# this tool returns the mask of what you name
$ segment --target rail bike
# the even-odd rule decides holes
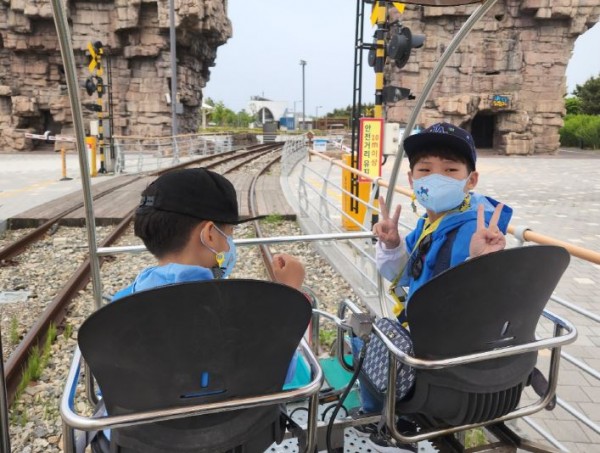
[[[65,67],[77,138],[88,229],[89,254],[96,311],[82,324],[61,404],[64,451],[71,453],[91,448],[95,452],[248,452],[277,451],[278,444],[294,438],[292,449],[300,452],[333,451],[360,451],[345,441],[345,429],[373,423],[384,426],[388,436],[400,444],[428,443],[440,451],[555,451],[521,438],[504,422],[553,407],[562,345],[574,342],[578,333],[572,324],[544,308],[569,263],[569,252],[557,246],[518,247],[475,258],[441,273],[413,294],[408,318],[414,351],[401,350],[374,317],[347,299],[341,302],[336,316],[314,307],[302,292],[273,282],[231,279],[172,285],[138,293],[104,306],[102,299],[90,186],[82,117],[69,32],[63,2],[51,1]],[[364,357],[351,354],[351,338],[380,342],[386,351],[385,379],[386,389],[382,412],[355,417],[349,415],[358,405],[356,387]],[[414,126],[419,111],[447,60],[479,19],[493,6],[496,0],[485,0],[474,12],[445,51],[431,75],[406,126],[403,141]],[[335,358],[318,359],[319,325],[325,319],[336,324],[337,334]],[[496,439],[484,446],[466,450],[457,434],[481,426]],[[330,241],[373,237],[369,232],[276,238],[271,241]],[[397,398],[397,369],[412,369],[415,384],[401,398]],[[284,385],[288,363],[297,350],[301,356],[295,382]],[[546,375],[536,368],[538,350],[552,350]],[[552,324],[553,335],[538,340],[535,334],[541,318]],[[86,417],[75,410],[77,398],[85,398],[96,410]],[[414,1],[421,5],[446,6],[473,2],[457,0]],[[521,400],[526,387],[534,386],[539,398],[525,405]],[[403,150],[400,144],[389,187],[395,186]],[[400,419],[410,422],[411,430],[398,423]],[[393,193],[390,189],[385,203],[391,205]],[[261,240],[246,240],[245,245],[257,245]],[[381,314],[390,317],[382,301]]]

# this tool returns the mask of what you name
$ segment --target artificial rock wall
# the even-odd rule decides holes
[[[99,41],[105,46],[104,67],[104,81],[107,82],[106,61],[110,57],[115,135],[158,136],[171,134],[171,107],[165,94],[170,92],[169,0],[113,0],[79,1],[67,0],[74,51],[82,84],[90,74],[87,67],[88,58],[85,54],[88,43]],[[0,152],[33,149],[40,144],[24,137],[25,132],[41,134],[48,130],[53,134],[72,135],[73,127],[67,90],[50,0],[2,0],[0,7]],[[183,108],[179,121],[179,132],[196,132],[200,121],[201,91],[209,79],[210,67],[214,66],[217,48],[231,36],[231,24],[226,14],[226,0],[175,0],[177,38],[178,96]],[[80,94],[82,103],[96,102],[96,97],[89,97],[82,88]],[[84,112],[86,121],[98,118],[96,114]]]
[[[553,153],[559,148],[559,129],[563,126],[564,97],[567,93],[565,72],[576,38],[597,22],[600,15],[600,5],[597,0],[499,0],[471,32],[448,62],[423,109],[417,123],[426,126],[438,121],[450,121],[471,131],[478,147],[492,148],[506,154]],[[407,5],[405,13],[400,16],[391,12],[415,33],[427,35],[424,47],[413,50],[408,64],[401,70],[390,64],[386,68],[386,83],[409,88],[416,96],[420,93],[427,79],[446,47],[476,6],[438,7],[426,7]],[[415,101],[404,100],[387,106],[388,121],[406,122]]]

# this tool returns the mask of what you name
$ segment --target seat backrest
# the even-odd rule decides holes
[[[81,351],[100,387],[108,414],[115,415],[171,407],[183,406],[276,392],[282,389],[290,361],[308,325],[312,308],[303,293],[284,285],[256,280],[215,280],[173,285],[136,293],[106,306],[92,314],[81,326],[78,340]],[[244,438],[244,429],[257,430],[257,420],[265,417],[265,408],[244,410],[115,430],[117,436],[134,438],[133,447],[142,441],[152,445],[164,443],[168,451],[176,451],[179,441],[184,452],[186,443],[200,443],[209,451],[217,451]],[[193,436],[183,431],[197,430]],[[215,441],[217,446],[210,447],[209,441]],[[144,444],[144,451],[154,451]]]
[[[408,304],[407,314],[416,357],[427,359],[441,359],[527,343],[535,340],[535,329],[544,308],[569,263],[570,256],[564,248],[553,246],[531,246],[508,249],[469,260],[442,273],[415,291]],[[507,413],[518,404],[522,388],[526,385],[536,361],[537,353],[531,353],[437,370],[417,370],[415,400],[419,400],[420,412],[447,423],[456,425],[481,421]]]
[[[442,273],[414,292],[408,305],[407,313],[416,355],[423,358],[438,359],[526,343],[534,340],[535,328],[545,306],[569,263],[569,254],[564,248],[553,246],[531,246],[508,249],[469,260]]]

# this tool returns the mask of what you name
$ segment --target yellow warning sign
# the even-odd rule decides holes
[[[353,191],[353,176],[350,170],[342,168],[342,186],[344,190],[342,197],[342,207],[343,211],[342,220],[342,227],[347,231],[360,231],[365,219],[366,211],[366,205],[370,197],[371,189],[371,182],[366,182],[354,181],[357,186]],[[343,163],[348,166],[352,166],[352,158],[350,154],[344,154],[342,157]],[[351,192],[361,200],[360,202],[352,197]]]

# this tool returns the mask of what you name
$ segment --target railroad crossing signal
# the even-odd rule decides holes
[[[91,74],[86,80],[84,86],[88,95],[91,96],[95,93],[97,94],[97,104],[88,103],[83,106],[97,113],[98,119],[98,146],[100,150],[100,168],[99,173],[107,173],[105,165],[103,129],[103,102],[102,98],[104,93],[104,88],[102,76],[103,72],[101,58],[103,54],[103,45],[99,40],[93,43],[88,41],[87,49],[89,53],[90,61],[88,65],[88,69]]]
[[[101,58],[103,54],[103,47],[102,42],[98,41],[93,43],[88,41],[87,48],[89,53],[90,61],[88,65],[88,69],[90,73],[97,72],[98,75],[102,75],[102,71]]]
[[[90,41],[87,46],[88,51],[90,55],[90,62],[88,66],[88,70],[93,73],[95,69],[98,64],[97,59],[97,55],[96,50]]]
[[[373,26],[378,23],[383,23],[386,19],[386,5],[387,1],[374,1],[372,11],[370,18],[371,24]],[[392,2],[392,4],[400,13],[404,13],[405,6],[402,2]]]

